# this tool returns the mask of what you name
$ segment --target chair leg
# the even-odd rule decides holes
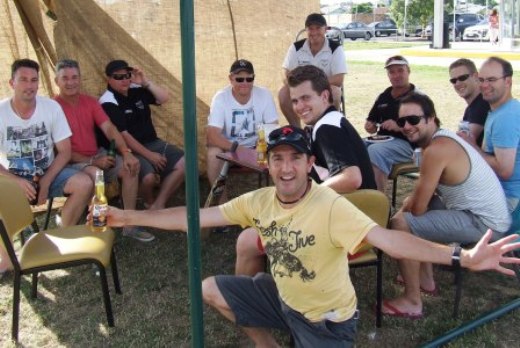
[[[100,264],[96,263],[96,265],[98,268],[100,275],[101,286],[103,295],[104,302],[107,318],[107,320],[109,327],[114,327],[114,322],[111,304],[110,296],[109,292],[107,279],[106,272],[105,268]]]
[[[119,277],[118,272],[117,263],[115,255],[114,250],[112,250],[111,255],[111,266],[113,279],[115,290],[117,294],[121,294],[122,293],[121,291]]]
[[[32,275],[32,286],[31,297],[33,298],[37,298],[37,292],[38,278],[38,274],[37,272],[33,272]]]
[[[46,214],[44,226],[43,230],[47,230],[50,221],[50,217],[52,210],[53,201],[53,197],[49,197],[48,202]]]
[[[455,319],[458,317],[459,307],[461,297],[462,287],[462,271],[460,267],[454,270],[455,299],[454,300],[453,317]]]
[[[397,186],[398,176],[397,174],[393,180],[392,193],[392,201],[391,203],[393,208],[395,209],[396,205],[396,198]]]
[[[376,327],[379,328],[382,326],[382,306],[383,296],[382,291],[383,293],[382,286],[383,267],[382,252],[379,250],[377,250],[377,255],[376,278]]]
[[[21,274],[15,270],[14,278],[13,295],[13,306],[12,329],[12,337],[13,341],[17,342],[18,340],[19,322],[20,290]]]

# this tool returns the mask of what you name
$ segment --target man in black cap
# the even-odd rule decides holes
[[[164,208],[169,198],[180,186],[184,179],[184,157],[181,149],[158,138],[156,131],[152,122],[150,104],[161,105],[169,100],[169,92],[163,87],[158,85],[149,79],[139,67],[130,67],[125,60],[113,60],[104,68],[108,83],[107,90],[99,100],[104,110],[121,133],[127,145],[140,161],[140,188],[145,204],[151,210]],[[157,184],[157,173],[161,180],[161,186],[156,198],[154,194],[154,190]],[[104,136],[99,138],[104,147],[108,148],[107,140]]]
[[[242,328],[258,347],[275,347],[279,345],[269,331],[272,327],[292,333],[297,347],[350,347],[354,345],[358,317],[356,296],[348,271],[347,253],[353,253],[364,240],[396,257],[463,266],[474,270],[493,269],[512,276],[514,272],[501,266],[500,262],[520,263],[520,259],[502,257],[502,254],[519,247],[520,243],[510,244],[516,235],[488,245],[492,233],[487,233],[472,251],[432,243],[403,232],[383,229],[330,188],[316,184],[307,177],[314,163],[304,131],[294,127],[286,126],[270,132],[268,143],[268,167],[274,186],[262,188],[245,194],[217,207],[206,208],[200,211],[201,228],[231,224],[253,227],[259,235],[270,261],[271,274],[259,273],[255,277],[245,276],[220,275],[206,278],[202,284],[203,299],[226,318]],[[111,227],[135,223],[170,230],[187,230],[187,212],[184,207],[152,212],[121,210],[109,207],[106,220]]]
[[[254,86],[255,72],[251,62],[244,59],[238,59],[231,66],[229,76],[230,85],[217,92],[212,100],[206,133],[207,147],[207,174],[211,185],[218,176],[223,163],[216,155],[225,151],[229,151],[233,142],[237,141],[241,147],[255,147],[257,139],[257,126],[264,124],[278,124],[278,116],[273,98],[269,90],[262,87]],[[221,203],[227,198],[222,194]]]
[[[343,85],[344,76],[347,72],[346,59],[342,46],[326,38],[327,22],[321,14],[313,13],[306,18],[305,25],[307,35],[307,39],[303,39],[296,42],[290,46],[283,63],[284,75],[286,77],[289,72],[298,66],[309,65],[313,65],[322,69],[325,73],[332,88],[333,99],[333,103],[339,111],[341,96],[341,89]],[[286,78],[285,77],[284,84],[280,90],[278,96],[281,110],[291,125],[300,126],[300,120],[293,110]]]

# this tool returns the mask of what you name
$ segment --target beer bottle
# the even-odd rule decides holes
[[[37,204],[39,192],[40,190],[40,183],[39,185],[40,175],[37,173],[36,172],[33,176],[32,181],[31,183],[34,188],[36,192],[36,197],[29,202],[32,206],[33,205]]]
[[[93,232],[104,232],[106,229],[106,216],[108,205],[107,199],[105,195],[105,185],[104,181],[103,170],[99,169],[96,170],[95,187],[95,194],[92,200],[92,208],[91,212],[92,216],[92,223],[91,228]]]
[[[110,143],[110,144],[109,148],[107,152],[107,156],[114,158],[116,157],[116,146],[115,141],[113,138]]]
[[[265,130],[262,124],[260,124],[257,130],[258,138],[256,146],[257,158],[257,163],[261,165],[266,165],[267,163],[267,145],[265,137]]]

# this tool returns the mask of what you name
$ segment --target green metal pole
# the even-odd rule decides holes
[[[423,345],[422,348],[429,348],[438,347],[447,343],[461,335],[466,333],[488,322],[500,317],[517,308],[520,307],[520,298],[519,298],[493,311],[487,313],[476,319],[447,332],[446,333]]]
[[[200,246],[199,195],[199,180],[197,151],[196,96],[195,68],[194,33],[194,11],[193,0],[180,0],[181,41],[183,106],[185,157],[187,214],[188,222],[188,251],[191,325],[192,339],[192,347],[204,347],[204,342],[202,300]]]

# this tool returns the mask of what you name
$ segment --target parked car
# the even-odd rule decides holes
[[[337,43],[341,45],[343,45],[344,37],[343,31],[339,27],[333,26],[329,26],[327,29],[326,33],[326,37],[332,41]]]
[[[355,40],[359,38],[362,38],[368,41],[374,36],[374,32],[372,28],[368,27],[366,24],[359,22],[352,22],[345,25],[338,26],[343,33],[344,38],[350,38],[351,40]]]
[[[392,20],[391,19],[387,19],[387,20],[379,22],[374,22],[369,24],[368,26],[373,29],[373,31],[376,37],[382,36],[385,35],[385,36],[396,35],[398,30],[397,27],[396,23]]]
[[[455,39],[459,39],[463,40],[463,36],[464,32],[467,27],[475,25],[482,21],[485,18],[479,14],[464,13],[455,14]],[[444,22],[449,23],[450,37],[451,38],[453,31],[453,14],[448,15],[444,14]],[[433,39],[432,38],[433,32],[433,23],[429,23],[425,29],[425,33],[429,40]]]
[[[463,39],[465,40],[488,41],[489,41],[489,23],[487,19],[485,19],[476,25],[472,26],[466,28],[463,35]]]

